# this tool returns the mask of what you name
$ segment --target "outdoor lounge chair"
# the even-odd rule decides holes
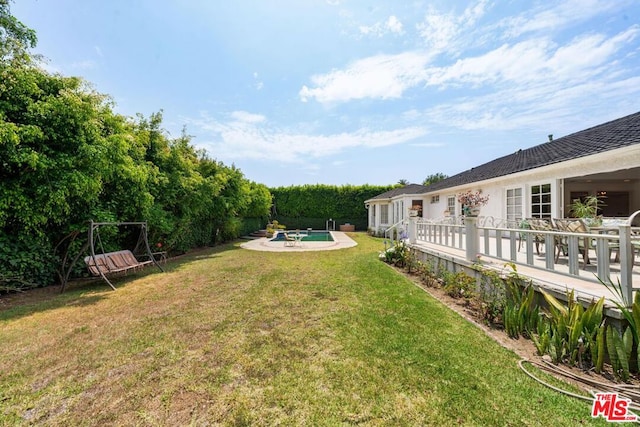
[[[296,243],[296,240],[292,237],[288,235],[289,234],[285,232],[284,235],[285,240],[284,245],[286,247],[294,247]]]

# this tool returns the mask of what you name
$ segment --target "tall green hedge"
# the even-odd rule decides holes
[[[269,189],[273,197],[272,218],[287,226],[287,228],[304,228],[325,229],[327,219],[333,219],[337,230],[339,225],[349,223],[355,225],[356,230],[366,230],[368,212],[364,205],[364,201],[393,188],[393,185],[385,186],[362,185],[358,186],[351,185],[339,186],[317,184],[315,185],[308,185],[273,188]]]
[[[134,119],[117,114],[109,97],[96,92],[80,78],[50,74],[31,61],[24,51],[18,56],[6,48],[7,39],[13,33],[6,28],[8,10],[0,0],[0,292],[53,284],[57,281],[62,261],[67,256],[74,257],[87,239],[88,221],[109,222],[148,221],[150,241],[169,251],[182,252],[197,246],[209,245],[238,237],[245,231],[243,217],[267,218],[271,204],[271,195],[266,186],[247,180],[239,169],[216,161],[191,145],[188,134],[173,139],[163,130],[161,113],[152,114],[148,119],[140,115]],[[129,249],[130,234],[104,231],[101,236],[105,247]],[[70,235],[78,238],[71,243]]]

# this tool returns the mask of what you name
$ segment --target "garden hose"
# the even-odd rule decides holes
[[[637,401],[640,396],[638,388],[633,386],[623,385],[614,385],[601,383],[566,371],[559,368],[530,361],[526,359],[520,359],[518,364],[522,371],[531,378],[543,385],[557,392],[576,398],[587,401],[592,402],[596,393],[601,392],[595,390],[591,391],[592,397],[580,395],[557,387],[539,378],[530,372],[524,367],[524,363],[529,363],[543,370],[546,370],[552,373],[564,376],[591,386],[596,386],[601,388],[608,392],[615,392],[619,394],[623,397],[631,401],[629,409],[635,411],[640,411],[640,402]]]

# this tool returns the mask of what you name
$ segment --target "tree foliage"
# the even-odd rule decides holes
[[[443,180],[449,177],[446,174],[438,172],[438,173],[428,175],[423,182],[422,185],[426,186]]]
[[[367,226],[367,212],[364,201],[395,187],[393,185],[385,186],[377,186],[367,185],[355,186],[351,185],[339,186],[317,184],[274,188],[270,190],[273,197],[273,206],[272,217],[290,227],[301,228],[324,228],[326,220],[331,219],[341,223],[347,222],[356,225],[357,229],[364,230]]]
[[[192,146],[186,132],[173,140],[162,128],[162,115],[160,111],[147,118],[140,115],[133,119],[114,113],[110,97],[94,92],[82,79],[49,74],[29,60],[14,60],[17,54],[26,55],[24,48],[35,44],[35,34],[10,16],[7,1],[0,0],[0,143],[0,289],[47,285],[55,281],[61,255],[58,245],[70,233],[87,231],[87,221],[148,221],[152,241],[161,243],[169,251],[185,251],[195,246],[209,245],[238,236],[240,218],[247,216],[267,218],[271,204],[271,195],[264,186],[248,181],[239,169],[214,160]],[[106,235],[105,245],[115,247],[125,244],[131,236]]]
[[[12,60],[29,60],[28,49],[36,46],[37,40],[35,31],[29,28],[10,14],[9,0],[0,0],[0,62]]]

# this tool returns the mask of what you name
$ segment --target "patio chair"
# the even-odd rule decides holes
[[[540,231],[555,231],[553,226],[550,222],[545,219],[539,218],[529,218],[524,220],[520,228],[524,229],[528,229]],[[544,234],[535,234],[534,239],[537,255],[540,256],[540,245],[546,243],[546,239]],[[557,238],[554,238],[554,246],[553,250],[555,251],[558,244]]]
[[[286,247],[294,247],[296,243],[296,240],[292,237],[288,235],[289,234],[285,232],[284,235],[285,240],[284,245]]]
[[[592,231],[596,231],[599,233],[614,235],[619,235],[619,227],[626,224],[628,218],[621,218],[609,217],[611,218],[602,217],[599,226],[593,227]],[[620,247],[619,242],[617,243],[609,242],[610,251],[616,251],[616,255],[613,262],[620,262]],[[640,242],[632,240],[632,252],[631,256],[635,258],[635,254],[640,247]],[[632,236],[636,233],[632,231]]]
[[[570,233],[582,233],[586,234],[590,233],[590,230],[582,219],[559,218],[551,220],[558,232],[559,231]],[[589,250],[595,249],[594,240],[588,237],[578,238],[578,246],[583,258],[583,268],[585,268],[587,264],[590,264],[589,254]],[[559,249],[556,258],[556,263],[559,257],[561,249],[564,254],[568,254],[568,241],[566,237],[559,239]]]
[[[509,228],[516,228],[526,230],[530,230],[531,228],[527,220],[523,219],[518,221],[515,225],[510,223]],[[526,233],[522,232],[518,233],[518,252],[521,250],[522,242],[527,240],[526,239]]]

